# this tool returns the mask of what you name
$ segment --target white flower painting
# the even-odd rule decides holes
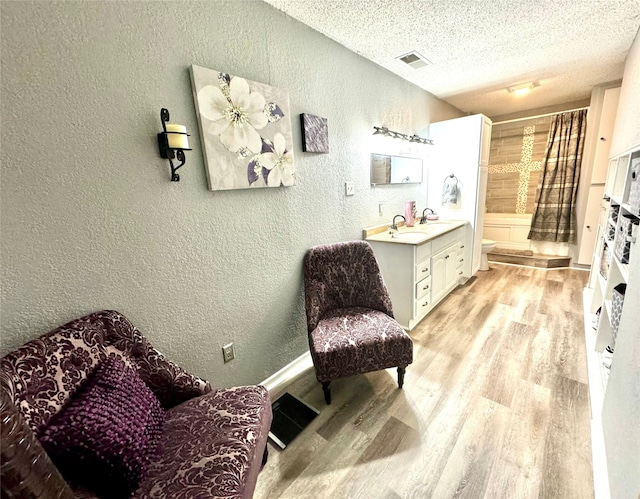
[[[194,97],[201,133],[210,190],[290,186],[295,184],[295,175],[292,138],[288,96],[286,92],[270,86],[199,66],[193,65],[191,69]]]

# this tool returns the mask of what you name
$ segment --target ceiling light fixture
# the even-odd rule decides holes
[[[535,81],[530,82],[518,85],[507,87],[507,91],[514,94],[519,96],[524,95],[530,92],[530,90],[534,88],[539,86],[539,83]]]

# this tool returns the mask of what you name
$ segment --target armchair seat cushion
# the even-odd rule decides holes
[[[335,309],[324,314],[310,335],[310,348],[316,371],[318,381],[327,382],[337,378],[399,366],[405,366],[413,362],[412,340],[400,325],[390,316],[380,311],[361,307]]]
[[[160,445],[160,455],[149,467],[146,479],[134,494],[134,498],[223,497],[251,497],[256,483],[271,422],[271,406],[267,390],[261,386],[244,386],[226,389],[217,389],[207,394],[182,403],[166,412],[166,419]]]

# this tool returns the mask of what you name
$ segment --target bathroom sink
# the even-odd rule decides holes
[[[393,239],[403,240],[404,241],[414,243],[420,242],[430,235],[421,231],[401,231],[394,233],[390,236],[392,240]]]
[[[417,225],[413,227],[404,228],[398,233],[400,234],[404,233],[411,234],[421,233],[422,234],[431,235],[443,232],[455,224],[448,222],[428,222],[430,223]]]
[[[432,233],[434,229],[434,227],[430,227],[426,225],[416,225],[412,227],[401,227],[398,233],[402,234],[403,233],[411,234],[422,233]]]

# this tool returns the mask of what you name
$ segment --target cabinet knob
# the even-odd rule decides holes
[[[464,273],[461,271],[459,271],[458,274],[461,275]]]
[[[427,286],[423,287],[423,290],[428,290],[429,288],[428,284]]]
[[[428,306],[428,302],[426,302],[422,304],[423,307]]]
[[[464,260],[464,258],[462,258],[461,257],[460,262],[463,262]]]
[[[422,270],[423,274],[424,272],[428,272],[428,268],[423,268]]]
[[[451,256],[449,255],[447,255],[446,254],[445,259],[447,259]]]
[[[602,141],[606,141],[606,138],[604,137],[600,137],[601,142]]]
[[[465,249],[463,248],[466,246],[462,245],[460,247],[461,249]]]

